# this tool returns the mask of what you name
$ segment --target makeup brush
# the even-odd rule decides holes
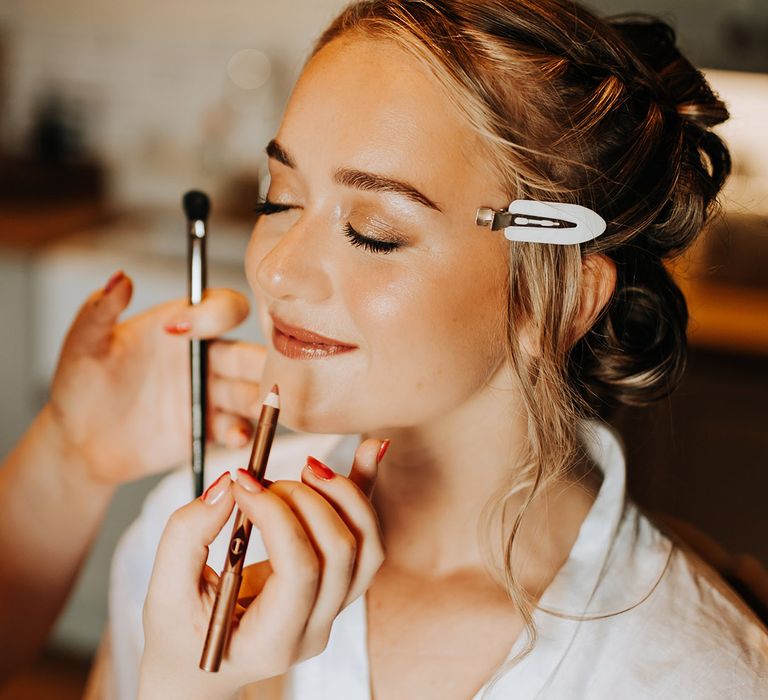
[[[190,343],[191,417],[192,459],[192,468],[195,497],[202,495],[204,488],[204,473],[206,438],[207,360],[207,341],[192,339]],[[210,201],[207,195],[201,191],[191,190],[184,195],[182,202],[187,221],[188,255],[188,299],[191,306],[201,303],[206,285],[207,269],[206,252],[207,220],[210,209]]]

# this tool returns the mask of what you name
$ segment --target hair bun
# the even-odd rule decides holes
[[[578,377],[582,396],[597,413],[607,415],[618,405],[643,406],[662,399],[672,392],[682,377],[686,362],[686,329],[688,318],[687,305],[680,290],[664,267],[650,256],[642,256],[620,262],[617,268],[619,279],[616,293],[595,327],[575,347],[571,358],[573,375]]]
[[[676,45],[676,33],[671,26],[657,18],[639,14],[615,16],[609,20],[637,57],[652,70],[661,101],[665,102],[685,120],[703,129],[710,128],[727,120],[729,115],[726,107],[711,89],[702,73],[683,56]]]

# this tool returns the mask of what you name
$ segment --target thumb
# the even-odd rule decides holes
[[[378,471],[378,466],[383,458],[391,441],[370,438],[360,443],[355,452],[352,468],[349,475],[349,479],[358,486],[367,497],[371,497]]]
[[[131,279],[119,270],[114,274],[103,288],[91,294],[79,311],[67,335],[64,346],[64,352],[74,352],[81,354],[101,355],[108,351],[114,327],[118,320],[119,316],[129,303],[132,295],[133,287]]]

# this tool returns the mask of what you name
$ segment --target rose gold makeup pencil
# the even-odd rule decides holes
[[[192,466],[194,493],[197,498],[203,493],[206,439],[207,355],[207,344],[205,340],[193,339],[190,343],[191,420],[192,446]],[[207,219],[210,208],[210,201],[207,195],[201,191],[191,190],[185,194],[182,201],[187,220],[188,256],[188,299],[191,306],[201,303],[207,282],[207,262],[206,253]]]
[[[251,530],[251,523],[238,508],[223,570],[220,577],[206,638],[199,665],[201,669],[211,672],[217,672],[229,641],[234,611],[241,584],[243,565]],[[264,476],[280,409],[279,388],[275,384],[263,403],[257,425],[248,470],[260,483]]]

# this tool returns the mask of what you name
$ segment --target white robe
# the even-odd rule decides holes
[[[534,651],[479,690],[472,700],[531,699],[536,698],[622,700],[648,698],[669,700],[734,698],[740,700],[768,699],[768,634],[754,616],[706,564],[672,543],[625,496],[625,459],[619,441],[608,427],[595,421],[582,424],[581,437],[593,461],[603,471],[603,482],[568,558],[540,600],[540,607],[587,619],[577,620],[554,616],[538,609],[533,617],[539,634]],[[109,697],[121,700],[135,699],[143,640],[141,615],[156,546],[170,513],[190,500],[191,479],[188,470],[177,471],[165,478],[147,498],[140,516],[123,535],[112,564],[110,595]],[[327,648],[319,655],[295,665],[280,687],[281,700],[371,700],[366,638],[366,598],[362,595],[336,617]],[[359,437],[306,434],[276,438],[267,472],[270,479],[298,479],[308,453],[326,461],[341,473],[348,473]],[[246,465],[249,450],[212,454],[206,467],[210,482],[222,472]],[[220,571],[230,534],[227,526],[210,549],[209,565]],[[267,558],[258,530],[253,529],[246,564]],[[509,652],[510,659],[526,644],[523,634]]]

